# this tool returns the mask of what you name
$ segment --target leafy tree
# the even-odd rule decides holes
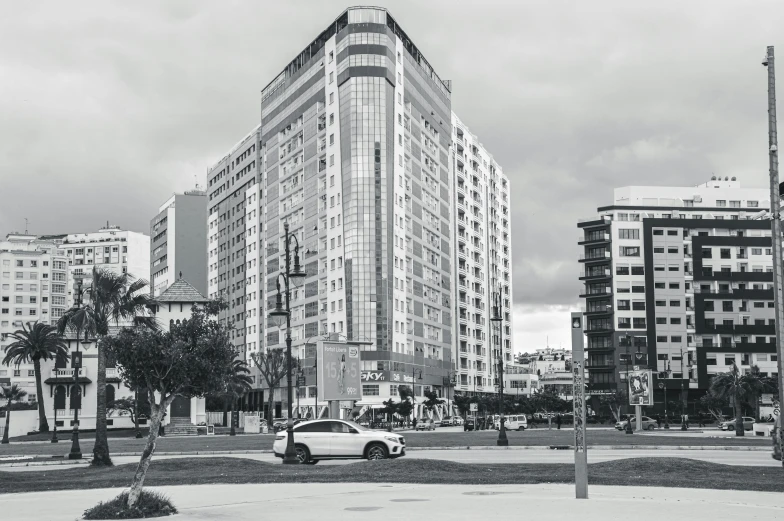
[[[423,403],[426,409],[431,412],[438,406],[442,405],[447,402],[438,396],[438,394],[432,391],[425,391],[424,395],[426,399]]]
[[[736,436],[745,436],[743,424],[742,404],[744,400],[748,400],[759,393],[759,382],[753,378],[748,378],[749,375],[743,375],[735,363],[733,363],[729,371],[725,373],[720,373],[713,377],[710,386],[710,392],[718,398],[729,400],[734,409],[736,418],[735,427],[735,432]]]
[[[149,400],[140,399],[138,405],[138,410],[136,401],[134,397],[130,396],[126,397],[122,397],[106,404],[110,415],[115,412],[118,412],[120,416],[129,415],[131,420],[135,425],[140,417],[150,418],[151,414],[151,409]],[[145,391],[140,391],[140,397],[142,392],[147,392]],[[137,415],[137,409],[138,411],[138,418]]]
[[[698,401],[699,410],[702,412],[706,412],[718,422],[724,421],[722,412],[723,408],[728,406],[729,402],[724,398],[719,398],[709,391],[708,391]]]
[[[97,466],[112,465],[109,450],[107,434],[106,379],[106,350],[103,345],[109,336],[110,325],[119,325],[132,322],[154,328],[158,326],[155,318],[147,313],[148,306],[153,302],[147,291],[148,281],[141,279],[136,279],[129,273],[116,273],[106,268],[93,268],[91,285],[84,291],[89,297],[89,301],[82,306],[69,309],[58,321],[57,328],[61,334],[67,330],[74,331],[78,335],[84,333],[97,338],[96,412],[96,429],[92,465]]]
[[[232,376],[230,372],[236,353],[230,339],[229,330],[217,321],[202,308],[194,306],[190,319],[178,324],[172,324],[169,332],[142,327],[124,329],[117,336],[104,339],[105,350],[117,360],[122,381],[130,388],[146,389],[151,407],[150,426],[147,442],[131,484],[127,506],[133,508],[140,496],[146,474],[151,462],[163,416],[177,395],[186,398],[198,397],[225,389]]]
[[[459,413],[465,418],[466,414],[470,411],[470,405],[472,402],[472,397],[463,394],[459,394],[454,396],[453,402],[458,409]]]
[[[2,361],[4,365],[28,363],[33,362],[36,382],[37,401],[39,416],[39,432],[49,432],[49,427],[45,410],[41,370],[41,360],[57,359],[58,358],[67,359],[69,355],[67,345],[55,327],[37,322],[32,324],[28,322],[21,328],[8,336],[16,341],[5,347],[5,357]]]
[[[289,364],[286,352],[283,348],[270,348],[265,351],[260,351],[252,355],[252,360],[254,364],[259,370],[266,383],[268,391],[267,395],[268,407],[268,418],[266,418],[269,427],[272,428],[272,421],[274,418],[274,389],[277,388],[282,380],[287,377]],[[292,372],[296,372],[298,368],[298,360],[292,357],[291,364]]]
[[[237,400],[242,398],[252,387],[253,381],[249,375],[250,371],[246,363],[238,359],[234,359],[231,363],[228,369],[228,377],[225,383],[224,393],[230,401],[231,406],[231,425],[230,436],[236,435],[235,427],[233,419],[234,417],[234,410]]]
[[[11,384],[13,385],[0,387],[0,398],[7,401],[6,410],[6,424],[1,444],[9,444],[9,439],[10,420],[11,412],[11,403],[14,401],[19,401],[27,395],[26,391],[22,390],[17,384]]]
[[[614,393],[600,396],[600,405],[604,407],[608,407],[616,421],[617,422],[621,421],[621,413],[622,407],[628,404],[628,393],[626,389],[618,389]]]
[[[397,414],[403,418],[405,418],[407,423],[410,421],[414,408],[413,399],[414,401],[413,389],[404,385],[398,386],[398,391],[401,401],[397,406]]]

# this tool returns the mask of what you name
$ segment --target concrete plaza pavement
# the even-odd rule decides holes
[[[439,520],[470,520],[488,518],[513,519],[535,516],[538,521],[559,521],[579,513],[581,521],[604,521],[615,512],[632,512],[636,521],[659,521],[663,519],[784,519],[784,493],[668,488],[589,486],[589,500],[574,499],[574,485],[492,485],[480,486],[450,485],[310,484],[224,485],[175,486],[155,488],[170,497],[181,514],[170,518],[178,521],[295,519],[299,521],[320,521],[383,520],[397,518]],[[72,521],[100,501],[114,498],[122,489],[95,489],[90,490],[27,493],[0,495],[0,511],[4,520],[15,521],[29,520]]]
[[[542,449],[540,450],[409,450],[405,459],[428,459],[471,464],[528,464],[557,463],[574,464],[573,450],[556,450]],[[595,463],[633,458],[684,458],[728,465],[738,465],[764,467],[778,467],[781,463],[772,459],[769,451],[686,450],[604,450],[597,449],[588,451],[588,463]],[[163,459],[205,457],[227,457],[248,459],[276,464],[281,462],[270,453],[248,453],[243,454],[162,455],[154,456],[152,464]],[[19,472],[52,471],[78,467],[85,467],[88,463],[71,463],[66,460],[56,465],[37,465],[23,466],[23,462],[16,466],[0,465],[0,471]],[[116,456],[112,458],[115,465],[137,464],[140,456]],[[365,460],[320,461],[319,465],[340,465],[354,463],[360,463]]]

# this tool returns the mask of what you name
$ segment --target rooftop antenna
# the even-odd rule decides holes
[[[24,218],[25,222],[25,235],[29,234],[28,233],[28,226],[29,222],[28,218]]]

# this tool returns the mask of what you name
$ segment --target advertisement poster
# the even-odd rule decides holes
[[[649,370],[641,370],[637,371],[632,371],[628,373],[629,389],[629,401],[630,405],[653,406],[653,394],[651,389],[652,377],[652,372]]]
[[[361,376],[359,347],[355,345],[349,345],[341,343],[319,342],[318,347],[319,374],[318,379],[320,390],[320,398],[328,401],[337,400],[361,400]]]

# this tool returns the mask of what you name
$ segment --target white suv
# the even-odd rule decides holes
[[[300,462],[306,464],[314,464],[323,459],[362,459],[375,460],[405,456],[405,441],[402,436],[384,431],[371,430],[350,421],[329,419],[306,421],[295,425],[293,429],[296,455]],[[273,448],[276,457],[283,458],[287,442],[287,432],[284,430],[277,433]]]

